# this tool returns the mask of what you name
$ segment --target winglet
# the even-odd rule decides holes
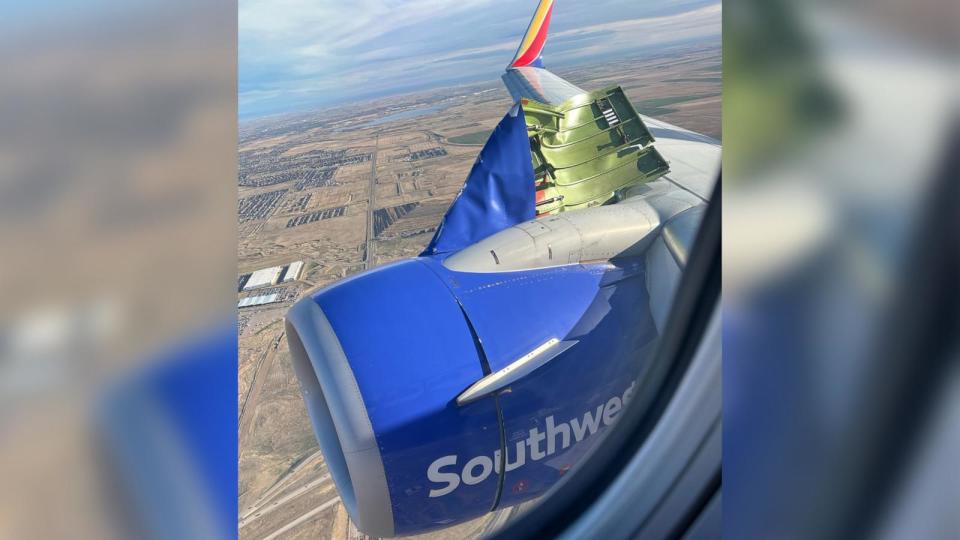
[[[554,0],[541,0],[536,10],[514,58],[508,68],[524,67],[528,66],[543,67],[541,56],[547,37]]]

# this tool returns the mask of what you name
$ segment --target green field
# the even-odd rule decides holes
[[[675,104],[702,98],[708,96],[704,95],[689,95],[685,96],[677,96],[662,98],[658,98],[643,100],[638,102],[634,102],[635,109],[642,114],[650,116],[657,116],[667,114],[675,110],[670,106]]]
[[[475,145],[480,146],[484,144],[489,136],[490,131],[477,131],[479,132],[474,132],[447,138],[447,141],[452,144],[469,145]]]

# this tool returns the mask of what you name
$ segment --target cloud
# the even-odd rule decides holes
[[[502,2],[491,0],[357,0],[348,4],[300,0],[241,0],[239,10],[240,117],[328,104],[453,81],[489,77],[494,81],[513,53],[537,2],[533,0]],[[552,65],[697,37],[720,36],[720,2],[716,0],[655,0],[641,3],[625,0],[601,0],[589,3],[557,3],[546,57]]]

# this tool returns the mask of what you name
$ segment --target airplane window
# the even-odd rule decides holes
[[[711,327],[710,308],[677,299],[706,285],[690,283],[691,267],[703,282],[713,260],[698,247],[702,224],[718,205],[720,44],[668,54],[670,78],[707,77],[699,115],[669,114],[672,97],[655,98],[640,89],[665,58],[639,60],[629,68],[604,62],[561,76],[544,67],[542,54],[554,5],[542,0],[499,87],[479,87],[437,104],[385,102],[377,115],[317,118],[311,125],[337,139],[343,148],[319,147],[291,124],[280,139],[272,130],[252,131],[241,143],[241,246],[256,259],[297,245],[298,258],[245,268],[238,281],[241,329],[241,378],[249,396],[241,414],[241,537],[272,538],[283,535],[454,538],[488,537],[545,501],[560,501],[558,488],[604,460],[596,457],[635,411],[662,414],[661,389],[682,387],[674,359],[693,352],[673,350],[677,343],[701,343]],[[492,117],[464,128],[458,103],[475,105]],[[683,340],[675,339],[677,319],[700,321]],[[689,433],[712,430],[714,419],[701,415]],[[282,328],[264,313],[279,304],[285,312]]]

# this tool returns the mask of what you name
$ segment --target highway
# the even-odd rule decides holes
[[[322,453],[319,449],[306,458],[298,465],[287,473],[285,476],[280,479],[269,489],[254,502],[241,517],[243,519],[247,518],[261,508],[279,492],[289,486],[290,479],[296,477],[296,474],[306,467],[312,465],[316,459],[322,459]]]
[[[273,342],[263,353],[255,369],[252,382],[248,391],[245,395],[241,405],[238,422],[239,426],[239,440],[246,440],[246,435],[252,427],[252,415],[246,414],[248,410],[252,410],[256,409],[256,400],[261,395],[265,377],[263,374],[268,373],[272,364],[274,356],[281,341],[284,336],[284,332],[281,332]]]
[[[239,522],[239,527],[242,528],[251,522],[264,516],[275,510],[285,503],[290,501],[330,480],[330,475],[326,474],[295,490],[281,498],[267,505],[255,508],[249,511]]]
[[[366,225],[367,228],[365,249],[364,268],[369,269],[375,265],[375,258],[376,254],[374,236],[374,215],[376,208],[377,161],[377,156],[379,144],[379,135],[376,135],[375,146],[371,158],[371,170],[369,186],[368,207]]]
[[[262,540],[272,540],[284,533],[308,521],[315,516],[330,507],[340,502],[340,497],[334,497],[334,498],[322,504],[316,508],[304,514],[298,518],[279,529],[268,535]]]

